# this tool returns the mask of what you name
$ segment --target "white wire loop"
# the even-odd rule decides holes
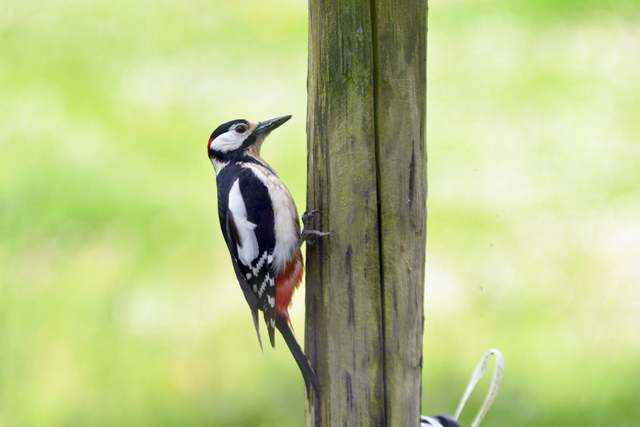
[[[490,358],[492,354],[496,356],[496,364],[492,382],[484,402],[471,426],[472,427],[478,427],[497,396],[502,382],[504,367],[504,360],[501,352],[497,349],[490,349],[484,356],[475,370],[464,394],[454,416],[457,421],[467,400],[473,391],[478,382],[484,375],[488,368]]]
[[[457,421],[469,397],[477,384],[487,371],[491,355],[495,355],[496,359],[496,365],[491,385],[484,402],[471,426],[472,427],[478,427],[497,396],[502,382],[504,367],[504,361],[502,353],[497,349],[490,349],[483,357],[475,370],[459,404],[455,414],[453,418],[446,416],[431,417],[421,416],[420,427],[447,427],[450,425],[457,425]]]

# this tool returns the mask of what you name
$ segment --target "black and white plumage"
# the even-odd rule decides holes
[[[251,311],[260,343],[262,347],[259,330],[258,310],[263,311],[271,345],[275,346],[275,328],[281,331],[301,370],[307,384],[316,388],[316,379],[307,359],[294,337],[289,326],[288,308],[293,292],[302,281],[303,263],[300,246],[303,239],[300,228],[296,206],[288,190],[271,167],[260,156],[260,148],[267,135],[292,117],[285,116],[262,122],[233,120],[218,127],[209,138],[208,153],[215,169],[218,192],[218,211],[223,234],[229,250],[236,275]],[[310,234],[325,235],[311,230]]]

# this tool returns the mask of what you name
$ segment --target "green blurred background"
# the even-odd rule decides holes
[[[284,344],[261,354],[250,317],[232,271],[218,227],[214,173],[205,153],[207,138],[218,124],[237,117],[260,120],[291,113],[295,117],[264,146],[263,153],[289,186],[302,212],[305,201],[307,4],[300,0],[175,1],[73,0],[62,2],[0,0],[0,426],[301,426],[304,418],[303,382]],[[423,414],[452,413],[479,358],[490,347],[502,349],[507,363],[503,388],[483,426],[636,426],[640,424],[640,5],[639,1],[433,0],[429,4],[428,97],[429,206],[424,355]],[[294,324],[302,340],[304,293],[298,292],[293,309]],[[461,420],[467,426],[484,393],[475,394]]]

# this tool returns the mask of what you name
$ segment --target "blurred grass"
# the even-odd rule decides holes
[[[247,312],[229,266],[217,223],[214,173],[205,154],[206,137],[220,123],[240,116],[257,120],[290,113],[295,118],[264,146],[264,155],[280,173],[303,209],[305,197],[306,3],[291,0],[219,2],[0,2],[0,315],[0,426],[151,425],[294,426],[303,421],[303,385],[285,348],[260,353]],[[484,423],[488,425],[637,425],[640,415],[636,402],[640,393],[640,267],[640,120],[640,7],[637,2],[475,0],[471,1],[430,1],[428,70],[429,215],[423,413],[453,412],[472,369],[486,349],[498,346],[506,357],[506,376],[501,394]],[[302,291],[294,304],[295,330],[302,331]],[[474,395],[463,417],[468,422],[481,397]]]

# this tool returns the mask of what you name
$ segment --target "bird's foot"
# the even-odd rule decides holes
[[[315,242],[314,238],[326,236],[332,233],[332,231],[327,232],[323,232],[316,230],[310,229],[310,224],[314,216],[321,213],[319,210],[311,210],[313,211],[306,212],[302,215],[303,229],[299,238],[298,243],[299,248],[305,240],[308,244],[312,244]]]

